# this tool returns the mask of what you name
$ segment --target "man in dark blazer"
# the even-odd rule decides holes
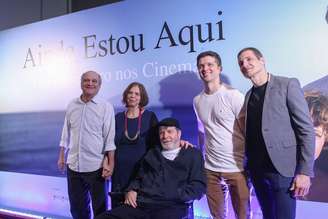
[[[245,77],[251,80],[253,86],[246,95],[243,110],[245,117],[246,153],[247,161],[246,165],[265,219],[294,219],[296,212],[296,197],[307,195],[311,184],[310,179],[313,175],[314,152],[315,136],[307,104],[304,98],[303,92],[297,79],[275,76],[266,71],[264,58],[259,50],[252,47],[242,49],[238,54],[238,61],[241,71]]]

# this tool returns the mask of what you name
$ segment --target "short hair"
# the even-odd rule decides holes
[[[320,92],[316,91],[306,91],[305,94],[305,98],[308,104],[314,127],[322,125],[323,126],[323,130],[326,134],[328,131],[328,96],[325,95]],[[328,135],[326,135],[326,137],[325,141],[328,141]]]
[[[244,48],[238,52],[237,58],[239,59],[240,55],[244,52],[249,50],[253,52],[254,54],[258,59],[263,58],[263,55],[260,51],[260,50],[254,47],[248,47]]]
[[[84,78],[85,74],[90,73],[95,73],[98,77],[99,81],[99,85],[103,84],[102,83],[102,79],[100,75],[100,74],[95,71],[91,70],[89,70],[85,72],[81,75],[81,84],[83,81],[83,76]]]
[[[144,107],[148,104],[149,100],[147,92],[143,84],[142,84],[138,82],[133,82],[128,85],[128,87],[124,90],[123,95],[122,102],[126,107],[127,105],[127,96],[131,88],[135,86],[139,88],[140,94],[140,100],[139,107]]]
[[[199,64],[200,59],[206,56],[210,56],[214,58],[215,58],[216,61],[219,66],[221,66],[222,65],[221,58],[218,53],[217,53],[213,51],[207,51],[200,53],[197,57],[197,67]]]

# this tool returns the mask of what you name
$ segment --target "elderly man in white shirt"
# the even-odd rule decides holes
[[[107,197],[108,187],[106,180],[112,175],[114,164],[114,154],[115,146],[114,142],[115,130],[115,123],[113,106],[108,102],[96,97],[101,85],[101,78],[99,74],[93,71],[87,71],[81,77],[81,83],[82,95],[78,98],[73,99],[68,105],[60,143],[60,150],[58,162],[59,169],[63,171],[65,168],[65,152],[67,152],[67,171],[68,193],[69,197],[71,214],[74,219],[87,219],[91,218],[90,200],[92,200],[93,215],[95,216],[107,210],[108,196]]]

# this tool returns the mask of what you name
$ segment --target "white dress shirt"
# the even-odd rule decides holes
[[[77,172],[90,172],[95,171],[102,167],[102,162],[104,157],[104,153],[108,151],[115,150],[114,135],[115,137],[115,119],[113,106],[108,102],[98,98],[94,98],[85,104],[80,98],[76,98],[68,105],[60,143],[60,146],[68,149],[67,163],[69,168]]]

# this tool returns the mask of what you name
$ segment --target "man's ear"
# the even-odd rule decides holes
[[[178,133],[178,138],[181,139],[181,130],[177,129]]]
[[[219,66],[220,72],[221,73],[223,69],[223,67],[221,66]]]
[[[260,59],[259,59],[263,64],[264,65],[265,65],[265,61],[264,57],[260,57]]]

